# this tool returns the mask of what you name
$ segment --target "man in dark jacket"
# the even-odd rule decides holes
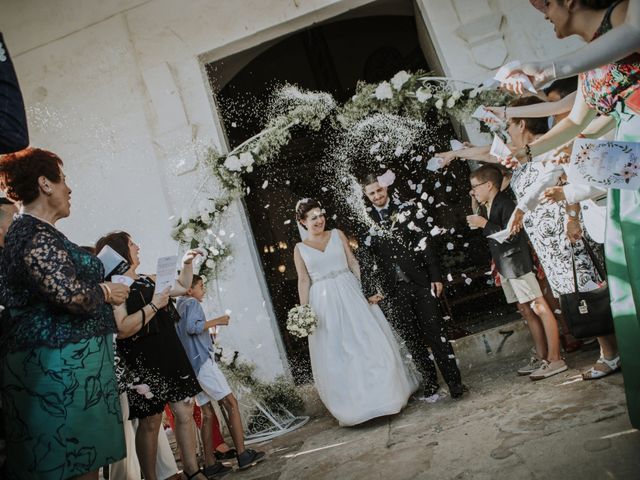
[[[387,318],[404,341],[416,365],[423,377],[426,397],[435,394],[439,388],[434,358],[448,386],[452,397],[457,398],[463,395],[463,385],[452,346],[445,335],[439,301],[443,288],[439,262],[430,245],[430,231],[423,211],[414,204],[391,201],[386,186],[380,184],[375,175],[368,175],[362,183],[364,192],[372,205],[369,214],[376,225],[360,235],[361,276],[365,295],[371,303],[379,304]],[[428,346],[433,354],[429,354]]]
[[[15,70],[2,34],[0,32],[0,154],[10,153],[24,149],[29,145],[29,141],[26,116],[22,97]]]
[[[532,358],[529,364],[518,370],[519,375],[528,375],[531,380],[540,380],[567,370],[567,366],[560,356],[560,344],[557,321],[541,290],[533,270],[533,264],[528,245],[526,235],[522,231],[515,235],[497,240],[492,237],[506,231],[516,205],[508,194],[500,190],[502,175],[499,169],[489,165],[484,165],[470,174],[471,193],[479,203],[487,208],[487,216],[471,215],[467,217],[468,224],[475,228],[482,228],[483,235],[487,237],[491,254],[500,275],[501,285],[508,303],[517,303],[521,313],[526,320],[536,345],[537,357]]]

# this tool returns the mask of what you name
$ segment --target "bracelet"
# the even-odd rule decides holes
[[[105,303],[107,303],[111,300],[112,292],[109,286],[105,283],[100,283],[102,284],[98,284],[103,288],[103,293],[105,296]]]
[[[157,309],[159,308],[152,303],[154,302],[150,302],[148,305],[153,309],[154,313],[157,313],[159,309]]]
[[[507,116],[507,107],[508,109],[507,105],[504,105],[504,118],[506,121],[508,117]]]
[[[526,144],[525,147],[525,155],[528,161],[532,161],[531,146],[528,144]]]
[[[142,324],[140,328],[142,329],[145,325],[146,321],[146,315],[143,307],[140,311],[141,311],[142,315]]]

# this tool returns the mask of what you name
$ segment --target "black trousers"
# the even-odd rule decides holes
[[[448,385],[455,388],[461,386],[461,377],[452,346],[446,337],[443,326],[443,320],[437,299],[432,296],[429,288],[422,287],[413,283],[399,282],[394,292],[388,295],[379,305],[394,328],[404,341],[418,369],[424,378],[425,390],[435,389],[438,385],[437,374],[434,359],[443,377]],[[434,353],[431,359],[427,346]]]

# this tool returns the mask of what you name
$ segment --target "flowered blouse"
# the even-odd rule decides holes
[[[617,103],[636,91],[640,85],[640,53],[633,53],[623,59],[580,74],[580,79],[582,83],[582,90],[586,103],[592,108],[603,114],[608,114],[615,110]],[[622,0],[620,0],[609,7],[600,26],[594,35],[592,41],[613,28],[611,21],[611,14],[613,10]]]
[[[17,215],[5,237],[5,247],[2,253],[2,266],[6,291],[6,306],[10,312],[10,318],[3,327],[2,348],[6,351],[21,351],[40,346],[57,348],[89,338],[116,332],[116,325],[111,306],[105,303],[103,292],[99,285],[105,275],[101,261],[73,243],[53,226],[30,215]]]

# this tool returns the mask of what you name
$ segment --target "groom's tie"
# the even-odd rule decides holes
[[[386,222],[388,219],[390,215],[389,208],[384,208],[379,210],[379,214],[382,222]]]

